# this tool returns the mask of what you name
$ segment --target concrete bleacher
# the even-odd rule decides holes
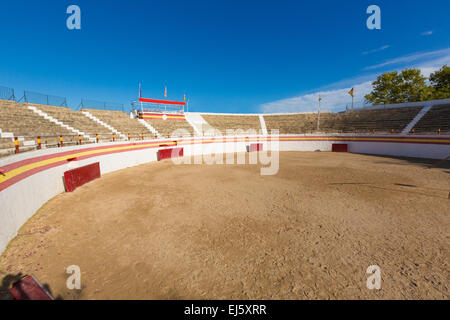
[[[127,136],[130,134],[130,139],[141,139],[143,134],[145,139],[146,138],[154,137],[154,134],[150,131],[136,119],[132,119],[129,115],[122,111],[103,110],[93,109],[83,109],[100,120],[106,123],[123,134]]]
[[[26,105],[17,103],[18,102],[0,100],[0,128],[4,132],[12,132],[16,136],[35,137],[39,135],[43,136],[47,135],[64,134],[71,134],[71,132],[41,117],[37,114],[30,110],[28,110]]]
[[[365,109],[350,111],[339,113],[321,113],[319,131],[317,128],[318,117],[317,113],[284,115],[265,115],[264,117],[266,124],[268,130],[275,129],[280,129],[280,134],[299,133],[346,133],[400,133],[414,118],[423,107],[409,107],[407,108],[400,108],[378,109],[371,110]]]
[[[111,141],[113,132],[107,128],[92,120],[87,117],[80,111],[75,111],[69,108],[65,107],[61,107],[44,105],[32,104],[34,106],[39,110],[54,118],[71,127],[80,131],[93,138],[98,134],[100,141]],[[89,142],[84,136],[83,141],[84,143]]]
[[[220,131],[223,135],[227,135],[227,130],[241,130],[246,131],[251,130],[256,132],[254,133],[260,134],[261,130],[261,126],[259,118],[257,115],[220,115],[202,114],[203,119],[208,123],[208,125]],[[211,128],[204,126],[203,130],[206,131]]]
[[[60,126],[45,119],[34,112],[28,109],[26,105],[18,103],[14,101],[4,100],[0,100],[0,129],[5,133],[11,133],[16,137],[21,137],[19,146],[23,146],[23,140],[36,140],[37,136],[40,136],[42,144],[53,146],[58,145],[59,139],[59,135],[63,135],[66,142],[69,143],[77,140],[72,132]]]
[[[14,143],[12,138],[1,138],[0,136],[0,157],[6,156],[14,153]]]
[[[437,134],[440,128],[440,134],[450,134],[450,105],[439,105],[437,106],[433,106],[418,122],[414,127],[414,132],[422,134]]]
[[[317,113],[304,113],[302,114],[295,114],[273,115],[264,115],[264,119],[266,124],[267,129],[269,133],[273,130],[279,130],[279,134],[302,134],[315,132],[317,128]],[[321,113],[321,120],[325,115],[325,113]]]
[[[63,136],[64,145],[77,144],[79,131],[87,135],[82,137],[83,144],[94,142],[97,133],[101,142],[112,141],[113,131],[117,130],[115,140],[126,140],[129,133],[131,140],[152,139],[158,132],[162,138],[194,136],[195,132],[207,135],[226,135],[228,130],[243,130],[242,134],[247,135],[249,129],[258,134],[262,131],[259,115],[213,114],[198,114],[201,121],[172,120],[154,119],[138,120],[121,111],[85,109],[89,114],[62,107],[23,103],[0,99],[0,157],[14,152],[14,137],[18,137],[20,152],[36,149],[36,139],[40,135],[43,148],[59,146],[59,136]],[[339,113],[321,112],[320,117],[320,129],[317,128],[318,113],[279,114],[265,114],[263,118],[268,131],[278,129],[280,134],[348,133],[357,133],[393,134],[405,133],[413,127],[416,134],[450,134],[450,105],[448,100],[440,100],[438,105],[423,107],[422,102],[406,106],[394,105],[354,110]],[[59,124],[43,116],[42,112],[55,119]],[[183,133],[173,134],[177,129],[183,129]],[[154,128],[145,127],[145,121]],[[67,129],[62,124],[72,127]],[[211,129],[217,129],[211,134]],[[196,131],[192,126],[196,125]],[[157,131],[152,133],[153,128]]]
[[[423,107],[408,107],[406,108],[399,108],[379,109],[369,110],[369,109],[350,111],[336,114],[328,114],[332,116],[321,118],[320,130],[327,132],[360,133],[368,133],[372,132],[381,133],[401,133],[404,128],[408,125],[420,111]]]
[[[177,120],[149,119],[145,119],[146,122],[150,124],[153,128],[157,130],[160,135],[165,138],[176,137],[190,137],[194,136],[194,129],[185,119]],[[175,130],[181,130],[176,132]]]

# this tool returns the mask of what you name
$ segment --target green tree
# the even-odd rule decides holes
[[[429,78],[431,85],[432,91],[432,95],[434,99],[443,99],[450,98],[450,67],[444,65],[441,69],[431,74]]]
[[[372,92],[365,96],[366,102],[377,104],[402,103],[427,100],[432,98],[432,89],[426,85],[426,78],[422,76],[419,69],[405,69],[399,73],[396,71],[380,75],[372,84],[373,88]]]

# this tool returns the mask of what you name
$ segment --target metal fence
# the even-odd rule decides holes
[[[346,111],[348,111],[362,109],[372,106],[372,104],[364,100],[354,101],[353,106],[351,102],[347,104],[346,105]]]
[[[123,104],[111,102],[101,101],[92,100],[86,99],[82,99],[78,109],[83,109],[81,108],[91,109],[109,110],[118,111],[125,111],[124,106]]]
[[[66,97],[62,97],[50,95],[48,95],[40,93],[28,91],[24,91],[24,96],[21,98],[23,98],[25,102],[30,103],[40,104],[44,105],[61,106],[67,107],[67,102]]]
[[[132,101],[131,104],[132,110],[142,111],[163,113],[165,112],[172,113],[176,113],[183,114],[185,111],[185,107],[182,105],[172,105],[161,103],[153,103],[136,101]]]
[[[0,99],[3,100],[15,100],[14,90],[15,89],[11,88],[0,86]]]
[[[11,100],[19,102],[23,102],[36,104],[58,106],[68,107],[67,101],[66,97],[57,96],[40,93],[36,92],[28,91],[24,91],[23,96],[15,97],[15,90],[12,88],[0,86],[0,100]],[[124,106],[124,104],[113,102],[101,101],[86,99],[82,99],[80,104],[76,107],[72,106],[70,107],[75,110],[79,110],[83,108],[90,109],[95,109],[108,110],[128,112],[131,111],[131,106]]]

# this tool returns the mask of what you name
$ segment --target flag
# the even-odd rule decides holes
[[[165,88],[164,97],[167,98],[167,86],[165,86]]]
[[[186,102],[186,96],[184,92],[183,101]]]
[[[142,96],[141,87],[141,83],[139,83],[139,98],[143,97]]]
[[[320,93],[319,96],[319,100],[318,98],[319,102],[322,100]]]
[[[354,95],[354,88],[353,88],[347,93],[353,97]]]

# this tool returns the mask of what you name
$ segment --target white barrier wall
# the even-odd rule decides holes
[[[397,156],[422,158],[439,159],[443,159],[450,155],[450,145],[426,144],[405,143],[377,142],[348,142],[349,148],[348,152],[354,153]]]
[[[134,150],[95,156],[85,159],[67,162],[58,166],[33,174],[11,185],[0,192],[0,253],[3,252],[10,240],[14,238],[22,225],[46,202],[58,194],[64,192],[63,176],[65,171],[97,162],[100,163],[101,174],[107,173],[150,162],[157,161],[157,152],[160,147],[150,147],[146,149]],[[388,143],[383,142],[343,141],[341,143],[349,143],[349,152],[417,157],[442,159],[450,154],[450,144]],[[292,135],[280,137],[280,141],[270,142],[262,140],[264,150],[297,151],[331,151],[332,143],[339,143],[339,141],[323,140],[328,137],[337,138],[338,136],[307,136]],[[241,136],[237,141],[217,142],[201,144],[201,138],[196,138],[196,144],[182,144],[191,138],[179,139],[179,147],[183,147],[185,156],[240,152],[246,152],[248,144],[256,142],[247,142]],[[0,169],[5,166],[23,160],[75,150],[79,152],[88,149],[106,147],[118,147],[134,144],[126,143],[104,143],[93,145],[75,146],[53,149],[41,150],[17,155],[0,160]],[[147,141],[147,143],[155,143],[158,141]],[[343,139],[349,136],[339,136]],[[210,137],[204,139],[210,141]]]

